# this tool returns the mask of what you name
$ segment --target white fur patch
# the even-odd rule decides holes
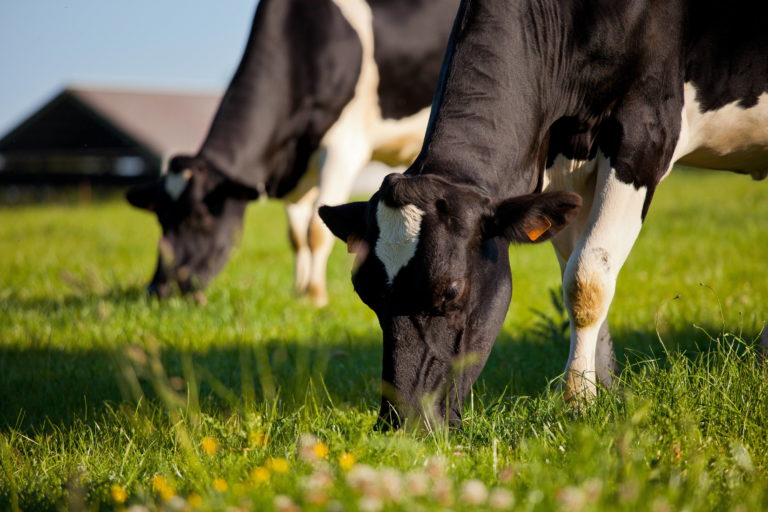
[[[704,168],[728,170],[750,174],[757,180],[766,173],[766,160],[768,156],[768,130],[765,125],[768,121],[768,93],[761,94],[756,105],[746,108],[737,100],[716,110],[704,112],[698,100],[698,93],[693,84],[687,82],[684,86],[684,104],[682,115],[681,131],[673,158],[673,162],[679,160],[680,164]]]
[[[377,209],[377,220],[379,228],[379,238],[376,243],[375,254],[384,265],[390,286],[392,284],[396,275],[414,256],[418,245],[421,223],[424,212],[412,204],[406,205],[401,208],[392,208],[379,201]]]
[[[164,184],[165,191],[175,202],[180,197],[186,188],[192,175],[192,170],[186,169],[180,173],[169,173],[165,175]]]

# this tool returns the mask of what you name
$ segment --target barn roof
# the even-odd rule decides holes
[[[85,87],[67,87],[0,140],[0,152],[26,151],[30,152],[107,150],[135,146],[147,153],[164,160],[176,152],[196,152],[205,137],[221,97],[220,93],[138,90]]]

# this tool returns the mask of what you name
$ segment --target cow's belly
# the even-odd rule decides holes
[[[768,94],[761,95],[757,104],[749,108],[742,108],[736,101],[717,110],[702,113],[696,98],[695,88],[690,84],[685,84],[685,101],[680,140],[675,152],[675,160],[681,164],[704,168],[728,170],[736,172],[751,174],[756,178],[764,178],[768,170]]]
[[[430,114],[430,108],[425,108],[415,114],[401,119],[382,119],[376,122],[371,131],[371,138],[373,150],[372,159],[391,166],[406,165],[411,164],[421,150]]]

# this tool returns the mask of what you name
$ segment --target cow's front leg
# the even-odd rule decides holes
[[[582,168],[577,171],[586,177],[573,181],[572,188],[582,196],[583,202],[582,209],[576,219],[562,232],[552,240],[561,270],[561,277],[564,277],[567,264],[577,245],[584,236],[587,228],[594,199],[596,172],[596,162],[592,161],[584,163]],[[595,368],[597,381],[604,387],[609,388],[617,371],[617,367],[613,344],[607,319],[602,322],[598,333],[595,352]],[[548,171],[558,172],[557,168],[553,170]]]
[[[646,186],[637,188],[620,180],[615,169],[611,168],[607,159],[603,158],[599,164],[593,203],[586,226],[567,262],[563,275],[564,300],[569,314],[571,332],[570,352],[565,373],[566,397],[588,398],[596,393],[596,383],[610,384],[615,362],[607,321],[608,312],[614,293],[618,275],[641,229],[644,205],[649,192]]]
[[[320,170],[319,191],[308,230],[308,242],[311,253],[311,260],[308,292],[315,305],[322,306],[327,305],[326,273],[327,261],[334,243],[334,237],[317,214],[317,207],[325,205],[335,206],[348,200],[353,182],[365,164],[370,161],[372,150],[362,127],[356,127],[334,134],[335,143],[327,148]]]

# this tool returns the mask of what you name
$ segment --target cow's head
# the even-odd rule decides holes
[[[150,184],[137,186],[129,190],[126,195],[128,201],[134,206],[155,212],[162,229],[162,234],[158,246],[157,268],[148,288],[150,292],[160,297],[167,297],[177,285],[182,294],[202,290],[221,269],[226,262],[231,248],[240,229],[247,200],[258,196],[254,191],[233,182],[220,173],[213,170],[201,157],[186,157],[178,156],[171,160],[168,172],[157,181]]]
[[[483,367],[506,314],[511,296],[511,279],[508,257],[509,242],[530,243],[548,240],[567,225],[580,208],[581,200],[578,195],[566,192],[532,194],[495,202],[476,187],[451,183],[434,175],[408,176],[394,174],[387,177],[378,192],[369,201],[320,208],[320,216],[335,235],[346,242],[357,257],[353,278],[354,288],[362,300],[377,314],[383,333],[383,387],[379,427],[399,426],[402,419],[415,416],[440,423],[446,418],[451,425],[459,425],[464,398]]]

